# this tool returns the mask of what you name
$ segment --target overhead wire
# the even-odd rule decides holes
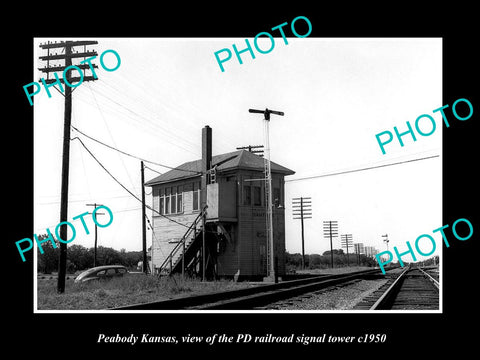
[[[159,125],[158,123],[153,123],[146,117],[132,110],[125,105],[126,99],[125,101],[115,100],[110,96],[110,93],[107,95],[101,91],[97,86],[94,91],[98,95],[99,95],[110,101],[114,106],[110,106],[110,112],[117,114],[118,117],[135,121],[137,127],[144,128],[146,126],[150,128],[150,132],[153,131],[158,131],[159,129],[163,132],[166,132]],[[175,137],[170,134],[166,134],[169,135],[165,137],[165,141],[170,143],[174,146],[181,148],[181,149],[189,152],[194,153],[194,150],[189,149],[182,146],[178,143],[181,139],[177,137],[174,142],[169,139]],[[108,107],[108,103],[102,101],[102,107]],[[122,109],[128,112],[122,111]]]
[[[132,109],[136,109],[145,115],[145,120],[153,123],[157,127],[161,126],[163,131],[168,132],[169,136],[188,144],[194,151],[198,146],[197,142],[187,136],[192,132],[185,132],[178,126],[182,126],[186,129],[190,129],[196,126],[201,118],[202,123],[205,118],[199,108],[198,104],[193,101],[184,102],[185,95],[190,89],[188,85],[184,79],[177,79],[172,82],[161,81],[165,76],[165,67],[159,65],[158,61],[149,61],[144,59],[141,61],[147,61],[142,67],[136,69],[135,73],[120,72],[114,77],[104,77],[100,80],[99,84],[95,85],[95,89],[108,90],[109,96],[113,93],[115,99],[124,98],[126,100],[120,102]],[[181,123],[173,121],[168,121],[153,122],[151,121],[159,118],[159,114],[169,114],[170,117],[182,119]],[[224,134],[218,141],[223,141],[227,144]],[[142,71],[147,68],[151,71]],[[129,90],[127,93],[125,89]]]
[[[156,170],[145,165],[144,164],[144,168],[148,169],[160,175],[164,174]]]
[[[83,202],[90,201],[92,197],[90,193],[89,192],[89,197],[87,198],[82,199],[74,200],[69,199],[68,203]],[[43,202],[39,202],[36,204],[40,205],[44,205],[59,204],[60,202],[60,200],[54,200],[56,201]],[[122,195],[118,196],[115,196],[105,197],[109,199],[122,198],[129,197],[129,195]],[[56,195],[49,196],[58,198],[60,196]]]
[[[132,192],[126,187],[114,176],[109,171],[95,156],[86,146],[80,138],[76,137],[75,137],[70,140],[78,140],[84,148],[90,155],[102,168],[108,175],[133,197],[139,201],[139,203],[143,201],[139,198]],[[161,213],[150,206],[145,204],[145,207],[149,209],[168,220],[184,227],[189,228],[189,226],[179,222]]]
[[[111,140],[115,146],[116,148],[117,146],[114,139],[113,138],[112,133],[103,113],[99,105],[95,95],[93,91],[92,92],[91,87],[89,87],[91,93],[93,97],[95,103],[103,121],[107,130]],[[133,187],[133,181],[126,167],[124,160],[121,156],[118,156],[127,175],[130,181],[130,183]]]
[[[140,199],[120,182],[119,180],[115,178],[95,156],[85,145],[81,139],[77,137],[75,137],[70,140],[78,140],[80,143],[84,148],[90,155],[102,168],[106,173],[123,188],[133,197],[139,201],[142,202],[142,200]],[[179,222],[161,213],[150,206],[149,205],[145,205],[145,207],[166,219],[177,224],[187,228],[191,227],[187,225]],[[216,232],[209,231],[205,231],[208,232],[214,233]],[[153,232],[153,227],[152,230]]]
[[[117,109],[116,110],[122,109],[126,110],[129,115],[120,113],[122,115],[134,121],[141,126],[149,126],[154,130],[159,130],[163,133],[166,134],[165,141],[184,150],[195,154],[196,144],[189,141],[184,137],[178,136],[178,131],[174,131],[164,126],[164,122],[151,121],[159,116],[153,111],[149,110],[147,106],[141,106],[140,109],[148,111],[152,114],[150,115],[141,114],[136,111],[132,110],[133,106],[128,106],[127,103],[133,100],[132,99],[131,95],[123,101],[119,100],[118,97],[114,99],[110,96],[112,92],[107,90],[108,94],[104,94],[106,89],[97,86],[91,90],[98,94],[116,105]],[[124,92],[120,92],[113,87],[108,83],[104,81],[100,81],[100,85],[105,85],[113,89],[121,95],[124,95]],[[181,141],[190,148],[188,148],[180,145]],[[138,104],[141,101],[136,100]]]
[[[373,166],[362,168],[356,169],[337,172],[317,175],[309,176],[300,178],[292,179],[285,180],[285,183],[303,180],[307,180],[317,178],[339,175],[356,172],[364,171],[379,168],[397,165],[424,160],[435,158],[441,155],[433,155],[427,157],[419,158],[408,160],[397,162],[386,164]]]
[[[159,166],[174,170],[193,173],[201,175],[202,173],[197,171],[185,169],[181,169],[173,167],[146,159],[140,157],[126,152],[116,148],[103,142],[88,135],[74,126],[72,124],[71,126],[72,128],[79,133],[93,141],[94,141],[104,146],[121,153],[127,156],[149,163]],[[151,170],[156,171],[150,168],[148,168]]]

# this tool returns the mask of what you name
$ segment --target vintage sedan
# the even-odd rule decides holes
[[[83,272],[76,277],[75,280],[76,283],[83,282],[91,281],[93,280],[110,279],[114,277],[119,277],[129,273],[125,266],[119,265],[107,265],[103,266],[100,266],[89,269]]]

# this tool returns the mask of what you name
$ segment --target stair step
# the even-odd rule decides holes
[[[160,269],[161,272],[165,272],[168,274],[170,271],[170,265],[171,263],[172,269],[176,267],[182,260],[183,253],[183,247],[185,247],[185,252],[187,252],[190,247],[199,237],[202,233],[202,226],[196,228],[196,230],[190,234],[193,235],[185,239],[185,246],[182,245],[172,251],[169,255],[171,258],[171,262],[168,262],[163,269]],[[186,264],[190,261],[186,258]],[[180,242],[181,243],[182,239]]]

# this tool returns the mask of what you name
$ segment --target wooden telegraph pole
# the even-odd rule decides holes
[[[84,58],[98,55],[95,51],[86,51],[86,46],[98,44],[97,41],[64,41],[60,42],[41,44],[40,48],[47,50],[47,56],[40,56],[39,59],[47,61],[47,66],[43,68],[39,68],[40,71],[47,73],[47,80],[43,79],[44,84],[53,84],[49,86],[55,87],[56,82],[62,91],[57,89],[63,96],[63,88],[61,83],[65,83],[65,95],[63,145],[62,168],[61,195],[60,224],[61,224],[59,237],[63,240],[67,240],[68,193],[69,171],[70,141],[71,114],[72,108],[72,89],[70,85],[75,82],[78,82],[83,78],[71,76],[72,62],[72,58]],[[67,254],[67,244],[60,241],[59,269],[58,271],[57,292],[64,293],[65,289],[66,266]],[[65,79],[61,78],[49,79],[49,73],[66,72]],[[50,49],[58,49],[63,48],[63,54],[50,54]],[[72,48],[76,46],[84,46],[84,51],[74,53]],[[50,61],[64,60],[64,65],[51,65]],[[84,73],[83,81],[90,81],[97,79],[93,76],[86,76]],[[74,65],[78,68],[85,70],[89,68],[89,64]],[[98,67],[94,64],[93,67]]]
[[[247,145],[249,146],[238,147],[235,149],[240,150],[247,150],[252,153],[255,154],[259,154],[258,156],[264,157],[263,156],[264,149],[263,151],[264,145]],[[260,150],[255,150],[258,149]]]
[[[92,212],[92,215],[95,214],[95,231],[94,250],[94,256],[93,267],[96,267],[97,265],[97,218],[96,220],[97,215],[105,215],[105,213],[102,213]],[[99,206],[104,206],[101,204],[93,203],[95,204],[86,204],[86,206],[94,206],[94,210],[95,209]]]
[[[312,212],[311,211],[311,197],[302,197],[298,198],[292,198],[292,207],[293,219],[301,219],[301,226],[302,248],[302,269],[305,269],[305,262],[304,239],[304,219],[311,219]]]
[[[141,161],[141,182],[142,204],[142,239],[143,261],[143,266],[142,266],[144,274],[148,274],[148,262],[147,258],[146,239],[146,222],[145,203],[145,199],[144,182],[145,184],[144,175],[144,163],[145,162]]]
[[[347,254],[347,267],[349,267],[349,248],[352,246],[353,242],[352,234],[342,234],[341,237],[341,241],[342,247],[346,248]]]
[[[333,237],[338,237],[338,222],[336,221],[324,221],[323,223],[324,237],[330,239],[330,243],[331,253],[330,252],[331,258],[331,268],[333,268],[333,243],[332,241]]]

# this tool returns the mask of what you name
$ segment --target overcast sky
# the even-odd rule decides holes
[[[276,37],[275,48],[268,54],[255,53],[255,59],[244,53],[242,66],[234,57],[224,64],[225,72],[221,72],[214,55],[215,51],[235,45],[243,49],[245,38],[191,39],[178,38],[118,39],[96,38],[99,43],[95,48],[99,54],[108,49],[114,49],[121,57],[121,64],[117,71],[106,72],[96,60],[98,81],[81,83],[73,92],[72,125],[90,136],[133,155],[170,166],[201,158],[201,128],[208,124],[213,130],[213,155],[234,151],[236,147],[263,144],[262,115],[248,113],[249,108],[268,108],[285,112],[283,117],[273,116],[270,125],[271,160],[296,171],[286,184],[286,250],[292,253],[301,251],[300,222],[292,219],[291,197],[307,196],[312,198],[313,218],[305,221],[305,253],[321,253],[329,249],[329,241],[322,237],[322,221],[338,220],[340,234],[353,234],[353,240],[385,250],[381,235],[388,233],[390,244],[406,250],[405,241],[413,243],[418,236],[442,226],[442,157],[351,173],[302,180],[302,178],[411,160],[442,154],[442,124],[440,115],[431,111],[442,106],[442,40],[438,38],[369,38],[365,39],[329,38],[288,38],[288,45]],[[141,204],[117,184],[84,149],[76,139],[71,144],[69,204],[69,219],[91,209],[86,203],[106,204],[113,212],[115,218],[110,226],[99,230],[98,244],[118,249],[141,250]],[[53,231],[59,220],[64,99],[55,89],[50,99],[43,90],[34,99],[35,142],[34,167],[34,231],[40,235],[48,227]],[[140,198],[140,161],[115,152],[72,130],[72,138],[78,136],[103,165],[125,186]],[[430,114],[438,121],[435,134],[427,137],[418,136],[415,143],[407,134],[404,148],[395,140],[386,147],[387,154],[383,155],[375,139],[375,134],[398,127],[400,131],[406,131],[406,120],[413,125],[420,114]],[[76,221],[77,237],[72,243],[93,247],[93,222],[88,219],[91,235],[84,235],[80,222]],[[41,42],[66,39],[35,39],[35,58],[43,54],[37,45]],[[156,176],[156,172],[146,168],[146,181]],[[147,163],[154,171],[165,172],[165,168]],[[109,64],[116,63],[110,53],[104,59]],[[35,68],[33,81],[42,76]],[[340,240],[336,240],[333,248],[340,248]],[[150,246],[152,236],[149,230],[147,240]]]

